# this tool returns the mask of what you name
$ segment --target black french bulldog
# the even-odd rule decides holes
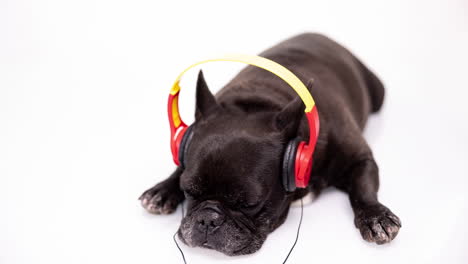
[[[287,40],[267,50],[259,55],[277,62],[295,73],[308,87],[316,102],[320,120],[320,130],[309,187],[289,193],[284,190],[281,181],[282,158],[287,142],[297,137],[308,140],[308,130],[303,103],[295,92],[282,80],[271,73],[251,65],[244,69],[214,97],[209,90],[200,71],[196,89],[196,110],[193,137],[186,153],[185,169],[179,168],[167,179],[146,191],[140,197],[143,207],[151,213],[160,214],[171,214],[185,198],[188,205],[187,214],[182,221],[178,234],[181,240],[188,245],[214,249],[228,255],[252,254],[261,247],[267,236],[285,221],[291,202],[313,192],[316,196],[326,187],[333,186],[348,193],[355,216],[354,222],[365,240],[379,244],[387,243],[394,239],[402,225],[399,218],[378,201],[377,194],[379,183],[378,169],[371,150],[361,134],[369,114],[378,111],[383,104],[384,88],[379,79],[345,48],[325,36],[318,34],[302,34]]]

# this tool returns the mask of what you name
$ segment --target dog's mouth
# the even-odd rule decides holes
[[[246,245],[237,250],[233,251],[232,254],[233,255],[242,255],[242,252],[246,250],[251,244],[250,245],[251,241],[250,240],[247,244],[246,242]]]
[[[249,248],[252,246],[252,241],[254,240],[249,240],[249,241],[244,244],[246,245],[240,245],[238,249],[232,250],[228,250],[221,248],[219,248],[219,249],[207,242],[205,242],[200,246],[203,248],[219,251],[220,252],[230,256],[243,255],[253,253],[258,249],[253,248]]]

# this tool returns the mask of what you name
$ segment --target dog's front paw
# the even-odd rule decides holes
[[[168,179],[147,190],[141,195],[139,199],[143,207],[149,212],[155,214],[170,214],[174,212],[180,202],[181,203],[184,199],[184,195],[182,191],[181,191],[177,182],[170,179]]]
[[[357,210],[355,217],[355,226],[359,229],[362,236],[366,241],[370,242],[374,242],[378,244],[382,244],[387,243],[393,240],[397,236],[398,232],[401,227],[401,222],[399,218],[388,209],[388,208],[381,204],[378,204],[370,206],[366,206]]]

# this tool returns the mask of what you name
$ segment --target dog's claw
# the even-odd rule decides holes
[[[358,210],[356,214],[355,221],[355,226],[359,229],[362,236],[366,241],[370,242],[374,242],[378,244],[383,244],[387,243],[391,241],[395,238],[398,233],[401,226],[401,222],[399,218],[395,215],[387,208],[380,204],[376,204],[378,205],[369,206]]]
[[[170,214],[174,212],[180,202],[182,202],[184,198],[183,192],[179,188],[178,184],[172,181],[166,180],[149,189],[142,194],[139,199],[143,208],[144,208],[149,212],[153,214]]]
[[[394,223],[400,227],[402,227],[400,219],[395,215],[394,214],[390,212],[389,215],[387,212],[387,217]]]

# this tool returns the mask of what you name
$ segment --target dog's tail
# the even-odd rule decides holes
[[[383,104],[384,100],[385,90],[384,86],[377,76],[372,72],[363,64],[357,59],[356,59],[363,73],[368,89],[371,100],[372,108],[371,107],[372,112],[378,112],[381,108]]]

